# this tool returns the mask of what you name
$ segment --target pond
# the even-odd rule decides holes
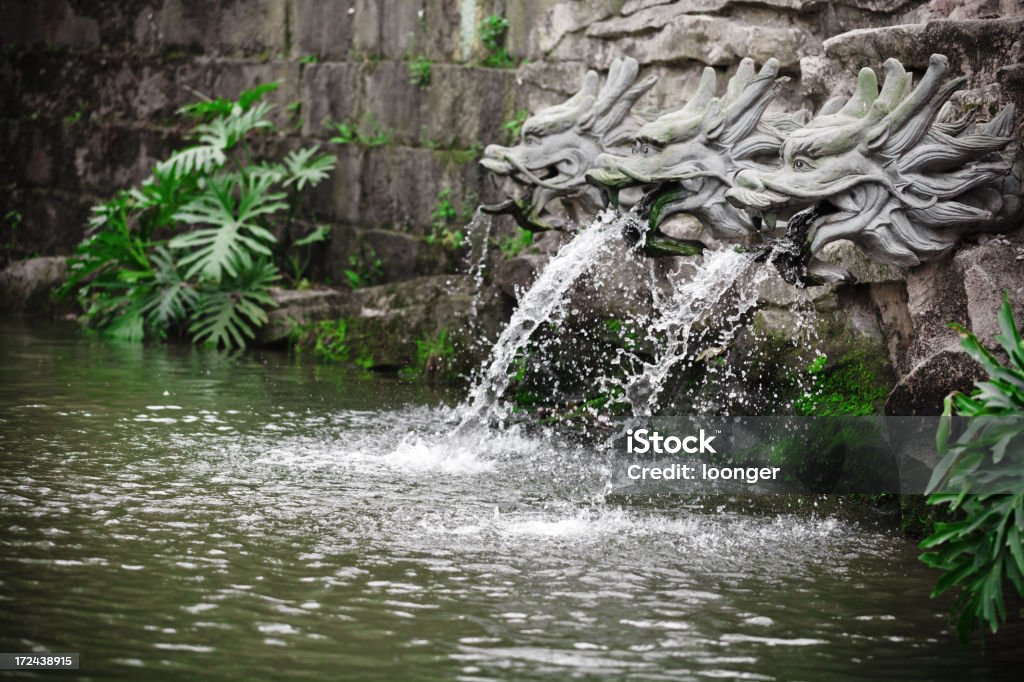
[[[450,438],[456,394],[272,354],[230,356],[180,345],[118,345],[85,338],[64,327],[5,322],[0,334],[0,651],[80,652],[82,679],[456,679],[807,680],[1012,679],[1024,659],[1010,630],[980,646],[960,647],[947,623],[948,602],[928,599],[936,574],[918,563],[915,543],[871,516],[825,513],[808,504],[789,512],[745,512],[706,503],[616,506],[602,500],[609,465],[604,455],[551,431],[475,432]]]

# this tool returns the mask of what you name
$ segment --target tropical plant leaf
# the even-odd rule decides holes
[[[238,259],[251,253],[271,256],[270,245],[276,242],[275,236],[256,221],[260,218],[288,207],[283,201],[284,195],[270,191],[272,181],[269,177],[259,176],[244,178],[226,176],[210,180],[205,191],[176,214],[175,219],[189,224],[210,226],[173,238],[170,243],[172,249],[190,251],[178,263],[186,268],[185,277],[190,278],[200,274],[218,283],[225,275],[238,276]],[[239,196],[235,196],[236,184]]]
[[[310,232],[310,233],[294,242],[294,246],[306,246],[311,244],[328,240],[330,237],[332,227],[329,225],[320,225]]]
[[[142,341],[145,337],[145,322],[142,308],[143,304],[139,297],[130,295],[122,299],[126,304],[103,330],[103,334],[109,338],[136,343]]]
[[[284,164],[287,170],[287,177],[284,182],[285,186],[296,185],[296,189],[302,191],[308,185],[315,186],[328,177],[334,167],[337,157],[330,154],[315,155],[320,148],[316,146],[293,151],[285,157]]]
[[[277,305],[268,293],[269,286],[280,277],[275,266],[262,258],[248,263],[238,276],[225,280],[220,288],[203,292],[198,305],[198,314],[190,329],[194,341],[224,348],[243,348],[248,340],[254,338],[255,330],[267,322],[265,309]]]
[[[192,285],[182,277],[175,264],[172,254],[165,247],[160,247],[154,253],[151,259],[155,267],[153,290],[141,311],[146,314],[147,320],[153,327],[163,332],[172,324],[185,320],[191,310],[195,308],[199,297]]]
[[[931,494],[929,505],[950,504],[950,511],[959,510],[960,518],[954,523],[937,523],[932,534],[921,543],[921,548],[938,550],[924,553],[920,560],[943,571],[933,594],[938,594],[955,585],[962,589],[952,609],[960,638],[965,641],[979,624],[985,624],[995,633],[1006,618],[1003,590],[1004,578],[1024,598],[1024,550],[1021,546],[1021,533],[1024,528],[1024,461],[1020,439],[1024,438],[1024,372],[1019,361],[1024,358],[1024,343],[1014,323],[1008,299],[1005,295],[999,318],[1001,334],[997,339],[1010,357],[1010,366],[1003,366],[997,357],[973,334],[956,325],[964,350],[979,362],[989,375],[989,380],[977,382],[971,395],[952,394],[946,399],[943,419],[936,437],[937,448],[944,454],[929,483],[929,490],[944,489],[942,494]],[[967,426],[954,443],[950,441],[950,413],[968,417]]]
[[[289,207],[281,188],[288,185],[297,191],[323,181],[334,162],[334,156],[317,154],[317,149],[293,151],[282,163],[254,160],[246,141],[252,134],[274,128],[268,118],[273,106],[259,100],[279,86],[271,82],[243,92],[236,102],[220,98],[185,106],[180,111],[197,119],[191,133],[191,144],[154,166],[152,176],[135,188],[119,191],[112,199],[91,209],[89,234],[69,261],[69,274],[59,294],[75,291],[85,311],[84,320],[110,337],[139,340],[152,331],[161,336],[187,322],[197,341],[240,348],[266,317],[265,309],[274,305],[265,289],[277,276],[277,267],[267,262],[276,241],[267,224],[273,215]],[[161,230],[184,226],[192,230],[163,243]],[[299,242],[303,246],[327,237],[327,228],[318,228]]]
[[[181,176],[199,173],[208,173],[224,165],[227,159],[223,146],[219,144],[209,144],[206,143],[190,147],[175,153],[167,159],[157,164],[155,171],[165,175]]]
[[[228,100],[222,97],[189,104],[180,108],[177,112],[199,118],[207,118],[228,116],[239,110],[244,111],[248,110],[267,93],[277,90],[280,84],[280,80],[258,85],[253,88],[243,91],[239,96],[237,101]]]
[[[238,105],[244,110],[248,110],[265,95],[278,89],[280,85],[280,81],[274,81],[269,83],[259,84],[252,88],[242,92],[238,99]]]

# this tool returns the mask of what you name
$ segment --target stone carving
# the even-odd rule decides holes
[[[579,91],[565,103],[544,109],[527,119],[523,124],[520,143],[512,147],[488,145],[480,164],[491,171],[507,178],[519,192],[501,204],[482,207],[489,214],[510,213],[522,228],[533,232],[570,229],[575,210],[588,215],[594,215],[602,206],[600,192],[583,177],[599,154],[627,143],[638,124],[629,115],[635,102],[655,84],[657,78],[651,77],[635,83],[639,69],[635,59],[614,60],[603,87],[599,87],[599,76],[594,70],[588,72]],[[560,200],[569,213],[568,217],[552,213],[556,200]]]
[[[874,71],[862,68],[854,94],[837,112],[817,115],[808,125],[790,133],[782,147],[782,166],[772,171],[749,169],[739,172],[726,196],[733,205],[766,213],[812,205],[809,210],[790,219],[789,237],[805,260],[833,240],[851,240],[878,262],[910,266],[939,258],[968,234],[1011,230],[1021,213],[1021,169],[1014,159],[1017,146],[1012,138],[1013,106],[1007,106],[987,124],[976,128],[969,118],[947,121],[943,109],[951,95],[965,84],[965,77],[943,82],[949,66],[943,55],[932,55],[926,72],[915,88],[900,62],[891,58],[884,63],[885,79],[880,93]]]
[[[770,58],[757,73],[752,59],[743,59],[722,98],[715,97],[716,75],[714,69],[706,68],[695,95],[683,108],[667,113],[636,131],[631,155],[601,154],[587,178],[607,188],[613,204],[618,191],[626,187],[644,186],[645,194],[632,211],[646,221],[645,252],[651,255],[679,255],[675,250],[662,248],[670,238],[658,229],[669,216],[685,213],[697,218],[715,239],[731,239],[744,237],[756,231],[751,215],[727,202],[725,197],[732,176],[738,171],[748,169],[766,169],[777,162],[780,147],[787,133],[797,129],[804,123],[803,114],[765,116],[764,112],[784,79],[778,78],[779,62]]]

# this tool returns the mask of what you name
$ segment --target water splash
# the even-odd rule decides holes
[[[590,227],[582,230],[553,257],[531,287],[521,297],[516,311],[493,347],[489,362],[479,377],[462,410],[462,419],[456,431],[460,431],[468,425],[491,419],[501,420],[506,416],[499,401],[509,384],[509,370],[518,353],[526,346],[535,330],[546,322],[555,320],[562,314],[565,301],[572,286],[610,246],[618,241],[622,219],[612,212],[606,211],[598,215]]]
[[[467,257],[467,273],[473,281],[474,291],[471,307],[471,315],[476,318],[485,282],[485,274],[489,252],[489,244],[493,222],[493,217],[483,212],[481,207],[477,207],[472,219],[464,228],[464,233],[471,249]]]
[[[647,338],[657,349],[654,359],[643,364],[642,372],[625,380],[621,387],[634,416],[649,416],[657,412],[661,394],[672,371],[681,363],[694,358],[693,335],[698,324],[711,322],[717,333],[708,349],[726,347],[739,329],[747,313],[756,305],[759,285],[767,275],[749,256],[728,249],[708,253],[692,279],[677,277],[672,280],[672,288],[667,300],[655,301],[661,313],[648,330]]]

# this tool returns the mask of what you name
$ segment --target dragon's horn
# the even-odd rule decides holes
[[[581,125],[584,129],[591,129],[598,134],[603,134],[619,125],[639,98],[649,90],[657,81],[657,77],[650,77],[634,85],[639,69],[637,61],[628,56],[625,60],[616,59],[611,66],[604,86],[598,95],[592,111]]]
[[[870,107],[878,96],[877,76],[872,69],[865,67],[860,70],[856,87],[853,94],[844,106],[837,112],[837,116],[844,116],[850,118],[863,118],[867,113]]]
[[[930,57],[928,69],[918,85],[886,116],[879,122],[878,127],[884,127],[887,131],[885,142],[880,149],[882,154],[891,156],[898,155],[914,146],[928,131],[943,105],[954,92],[965,84],[967,78],[961,77],[943,85],[942,81],[948,70],[948,60],[944,55],[934,54]],[[878,134],[877,130],[868,134],[871,138]]]
[[[729,81],[727,85],[727,90],[724,99],[727,104],[734,102],[740,97],[755,75],[755,67],[754,60],[748,57],[743,59],[740,64],[735,75]]]
[[[886,60],[883,66],[885,76],[882,89],[875,101],[883,104],[888,111],[893,111],[906,96],[912,79],[898,60],[891,58]]]
[[[566,102],[544,109],[525,121],[523,127],[524,131],[531,130],[542,132],[552,132],[566,130],[579,120],[584,115],[591,110],[598,90],[599,78],[595,71],[591,70],[586,73],[580,90]]]
[[[777,79],[779,68],[779,60],[772,58],[765,63],[756,77],[748,79],[743,91],[730,101],[726,109],[724,120],[714,136],[709,131],[709,137],[717,137],[720,143],[730,145],[750,134],[757,126],[764,112],[776,93],[779,84],[783,79]]]
[[[1015,107],[1012,103],[1005,107],[988,123],[982,127],[982,132],[989,135],[1003,137],[1009,136],[1012,130]]]
[[[705,111],[714,96],[716,85],[717,76],[713,68],[709,66],[703,70],[702,76],[697,89],[694,95],[679,113],[688,117],[693,116]]]
[[[754,77],[754,61],[750,58],[744,58],[739,65],[735,74],[728,82],[725,95],[717,101],[712,102],[704,112],[701,124],[701,131],[711,139],[717,139],[724,131],[728,113],[731,105],[741,98],[747,87]]]
[[[832,115],[840,111],[847,100],[841,96],[835,96],[826,101],[817,114],[819,117]]]

